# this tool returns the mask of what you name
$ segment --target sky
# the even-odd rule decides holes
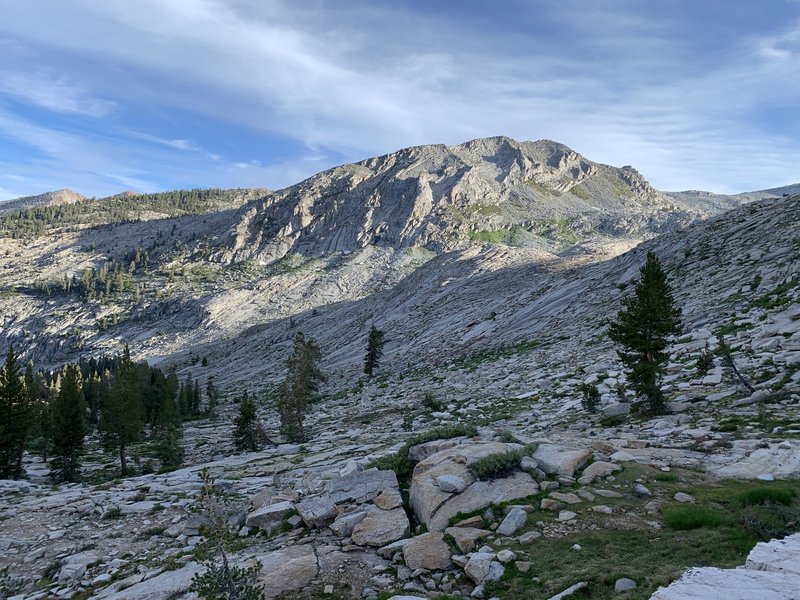
[[[505,135],[521,140],[554,139],[595,161],[618,166],[632,165],[661,190],[700,189],[731,194],[800,182],[800,0],[427,0],[0,0],[0,200],[67,187],[88,196],[200,187],[285,187],[327,168],[419,144],[457,144],[479,137]]]

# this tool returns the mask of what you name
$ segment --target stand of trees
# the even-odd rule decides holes
[[[26,449],[37,454],[50,463],[53,479],[57,482],[78,481],[81,475],[81,459],[86,435],[95,431],[103,446],[119,456],[121,474],[126,475],[129,471],[128,452],[131,445],[143,439],[148,432],[163,469],[181,466],[184,455],[181,424],[184,417],[179,406],[180,385],[174,370],[166,373],[143,362],[133,363],[127,345],[123,354],[83,360],[55,371],[36,371],[30,361],[22,374],[14,349],[10,348],[0,372],[0,478],[18,478],[24,476],[22,457]],[[194,381],[190,387],[190,407],[198,413],[201,400],[199,382]]]

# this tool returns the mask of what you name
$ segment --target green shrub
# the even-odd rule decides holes
[[[532,453],[532,449],[528,447],[524,447],[519,449],[503,452],[491,454],[478,460],[469,467],[478,480],[493,479],[507,475],[519,468],[520,462],[523,457]]]
[[[422,396],[421,404],[427,409],[433,412],[441,412],[445,407],[442,401],[437,398],[432,392],[427,392]]]
[[[621,425],[626,421],[624,415],[615,415],[613,416],[605,416],[600,419],[600,424],[604,427],[615,427]]]
[[[600,401],[600,392],[595,384],[584,383],[579,386],[579,390],[582,395],[581,403],[584,409],[593,414],[597,412],[597,408]]]
[[[664,523],[669,527],[676,530],[691,530],[703,527],[715,528],[727,524],[727,520],[718,512],[707,507],[706,506],[690,506],[678,507],[667,510],[664,514]]]
[[[106,520],[120,518],[122,515],[122,510],[118,507],[112,507],[106,511],[101,517]]]
[[[653,478],[657,481],[666,482],[672,482],[677,480],[677,476],[673,473],[667,472],[660,472],[655,474]]]
[[[696,364],[696,368],[698,375],[703,376],[707,374],[709,370],[713,367],[713,355],[709,350],[704,350],[697,359]]]

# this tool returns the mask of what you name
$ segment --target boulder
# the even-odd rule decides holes
[[[591,464],[583,471],[578,481],[582,485],[589,485],[599,478],[603,478],[614,473],[623,470],[620,465],[610,462],[599,461]]]
[[[464,571],[471,580],[478,585],[491,581],[497,581],[503,576],[505,569],[496,559],[495,553],[479,552],[471,555],[467,563],[464,568]]]
[[[452,493],[460,493],[465,489],[467,484],[462,478],[455,475],[442,475],[435,478],[435,483],[443,492]]]
[[[410,530],[410,524],[403,508],[396,508],[388,511],[377,508],[372,508],[364,519],[355,525],[351,535],[353,542],[358,545],[378,547],[383,546],[407,536]]]
[[[482,538],[491,535],[491,531],[470,527],[448,527],[444,533],[452,537],[460,551],[465,554],[474,550],[477,541]]]
[[[333,523],[328,527],[337,535],[343,537],[347,537],[351,535],[355,526],[367,516],[367,510],[360,510],[343,514],[336,518]]]
[[[273,598],[288,591],[294,591],[303,589],[317,576],[319,569],[316,555],[313,546],[309,544],[288,547],[257,556],[262,566],[258,580],[263,585],[266,598]]]
[[[346,502],[355,502],[360,503],[373,500],[381,491],[394,489],[399,490],[398,482],[394,471],[370,469],[363,471],[359,471],[343,476],[334,477],[327,485],[326,494],[331,502],[338,504]]]
[[[527,521],[527,513],[523,510],[519,508],[513,508],[508,514],[498,528],[497,533],[504,536],[511,536],[515,534],[517,530],[523,527]]]
[[[444,540],[444,534],[440,532],[431,532],[414,537],[403,548],[403,554],[406,565],[411,569],[443,570],[452,567],[451,558],[452,554],[448,545]]]
[[[540,489],[529,473],[517,472],[508,477],[495,479],[491,481],[476,481],[469,467],[485,456],[520,448],[518,444],[507,444],[499,442],[479,442],[467,441],[457,446],[445,449],[430,456],[416,465],[412,479],[410,494],[411,504],[419,521],[427,526],[429,531],[442,531],[449,525],[449,519],[459,513],[470,513],[488,506],[520,499],[536,494]],[[436,482],[443,476],[456,476],[466,483],[465,489],[459,494],[443,490]]]
[[[311,528],[314,527],[320,528],[325,526],[335,518],[337,513],[336,509],[336,505],[332,498],[328,496],[314,496],[305,499],[296,505],[296,509],[306,525]]]
[[[591,450],[575,450],[556,445],[548,444],[541,444],[532,455],[540,469],[549,475],[553,475],[572,476],[576,470],[584,466],[588,461],[592,454]]]
[[[384,510],[389,510],[403,506],[403,500],[399,489],[395,488],[391,488],[382,491],[374,498],[373,503],[378,507]]]
[[[255,527],[263,529],[267,529],[281,522],[287,514],[295,510],[295,505],[288,501],[284,501],[278,503],[265,506],[247,515],[245,523],[246,527]]]

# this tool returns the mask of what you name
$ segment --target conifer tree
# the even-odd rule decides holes
[[[141,432],[142,412],[139,381],[136,372],[135,366],[131,360],[127,344],[118,364],[112,380],[106,387],[98,426],[101,434],[101,440],[106,448],[117,451],[119,455],[122,476],[126,476],[128,472],[127,465],[127,449],[130,444],[139,440]]]
[[[20,369],[13,349],[10,345],[4,365],[0,370],[0,479],[17,478],[23,476],[22,461],[23,455],[31,424],[32,418],[28,396],[23,380],[20,376]]]
[[[234,442],[237,449],[241,451],[257,451],[261,449],[266,441],[262,426],[258,418],[254,398],[245,391],[239,402],[239,414],[234,421]]]
[[[153,430],[153,436],[156,440],[156,452],[163,468],[177,468],[182,464],[184,456],[183,439],[180,412],[176,396],[168,390],[161,398],[161,403],[158,409],[155,424]]]
[[[192,391],[192,415],[200,415],[201,393],[199,380],[195,380],[194,385]]]
[[[281,426],[281,431],[291,442],[301,442],[307,440],[303,422],[313,393],[318,390],[319,385],[325,378],[318,366],[321,355],[320,349],[313,340],[306,340],[302,332],[298,332],[295,336],[293,343],[293,351],[287,361],[287,373],[286,378],[282,386],[279,401],[279,410]]]
[[[217,407],[219,399],[219,392],[216,387],[212,376],[207,380],[206,387],[206,395],[208,400],[206,412],[209,419],[216,420],[217,416]]]
[[[54,459],[51,466],[56,482],[69,482],[76,481],[80,474],[80,457],[83,452],[83,444],[86,433],[86,406],[82,389],[82,377],[77,365],[67,365],[64,369],[59,392],[54,401],[52,407],[53,451]]]
[[[383,353],[384,332],[380,330],[373,324],[371,327],[368,338],[367,349],[364,362],[364,371],[368,378],[372,378],[374,370],[378,368],[381,357]]]
[[[632,294],[622,300],[623,307],[609,329],[609,337],[621,348],[617,351],[626,369],[626,374],[632,388],[645,403],[648,412],[655,414],[665,411],[664,398],[660,385],[667,357],[668,337],[679,334],[681,327],[681,309],[676,305],[670,285],[658,259],[652,252],[648,252],[645,264],[640,270],[641,275]]]

